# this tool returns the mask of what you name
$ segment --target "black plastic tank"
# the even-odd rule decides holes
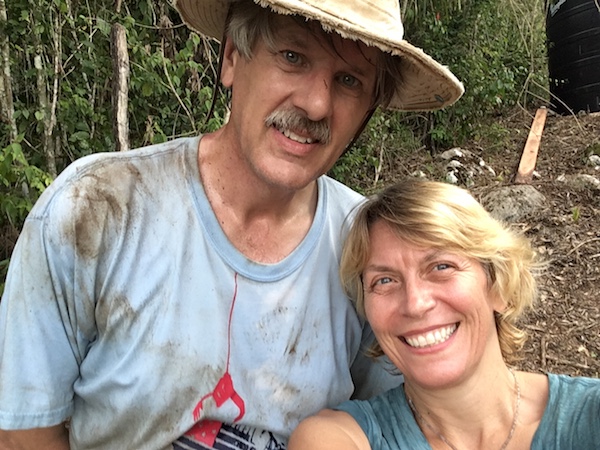
[[[600,111],[600,0],[553,0],[549,3],[546,18],[546,27],[550,89],[551,94],[550,107],[560,114],[576,113],[580,111],[593,112]]]

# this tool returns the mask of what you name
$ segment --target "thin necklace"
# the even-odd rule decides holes
[[[517,377],[512,368],[508,368],[513,377],[515,385],[516,391],[515,411],[514,414],[511,428],[506,439],[500,448],[500,450],[505,450],[513,436],[516,428],[519,410],[521,395],[520,386]],[[453,450],[458,450],[455,446],[438,431],[418,412],[411,398],[405,390],[405,394],[411,409],[419,421],[420,421],[431,431],[438,436],[438,438]]]

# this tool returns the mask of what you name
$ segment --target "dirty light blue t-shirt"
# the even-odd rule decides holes
[[[549,384],[549,399],[541,422],[534,436],[531,447],[532,450],[588,450],[600,448],[600,379],[548,374]],[[372,450],[431,450],[431,447],[419,427],[408,404],[402,385],[367,401],[348,401],[334,408],[351,414],[368,437]]]
[[[69,433],[73,449],[166,449],[182,435],[211,449],[220,435],[240,441],[247,449],[280,449],[301,418],[351,398],[356,383],[366,396],[397,383],[359,354],[360,343],[370,333],[343,292],[337,274],[347,215],[363,198],[334,180],[322,176],[318,181],[319,198],[314,222],[302,243],[286,258],[277,264],[257,264],[238,252],[223,233],[205,195],[197,166],[198,138],[187,138],[128,152],[92,155],[75,162],[46,190],[29,215],[14,252],[0,308],[0,429],[22,429],[55,425],[71,417]],[[234,425],[222,432],[220,423]]]

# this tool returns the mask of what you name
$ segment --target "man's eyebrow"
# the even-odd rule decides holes
[[[356,73],[357,75],[361,77],[365,77],[366,75],[365,71],[359,67],[353,64],[348,63],[352,70],[352,72]],[[364,59],[368,62],[370,61],[366,58]]]
[[[276,30],[275,36],[276,40],[280,41],[284,45],[288,44],[299,47],[303,49],[308,47],[307,39],[300,37],[297,32],[294,32],[288,28],[283,29]]]
[[[275,37],[278,42],[283,45],[290,45],[298,48],[301,50],[309,49],[308,40],[299,36],[296,32],[287,28],[283,29],[279,29],[276,33]],[[326,37],[322,36],[315,36],[316,40],[322,45],[346,63],[349,67],[349,71],[361,77],[366,77],[366,71],[359,66],[350,62],[342,57],[337,50],[332,42],[328,41]],[[365,56],[358,45],[357,46],[361,55],[365,62],[365,68],[368,64],[370,65],[375,64]]]

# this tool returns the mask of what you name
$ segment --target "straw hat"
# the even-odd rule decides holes
[[[437,62],[421,50],[403,39],[404,31],[400,16],[399,0],[253,0],[254,2],[281,14],[296,14],[321,23],[324,29],[333,30],[345,38],[357,40],[403,58],[403,78],[397,93],[390,103],[388,108],[406,111],[421,111],[438,109],[450,105],[460,98],[464,90],[462,83],[454,76],[448,68]],[[229,0],[174,0],[174,4],[186,24],[195,31],[220,40],[223,35],[229,4]]]

